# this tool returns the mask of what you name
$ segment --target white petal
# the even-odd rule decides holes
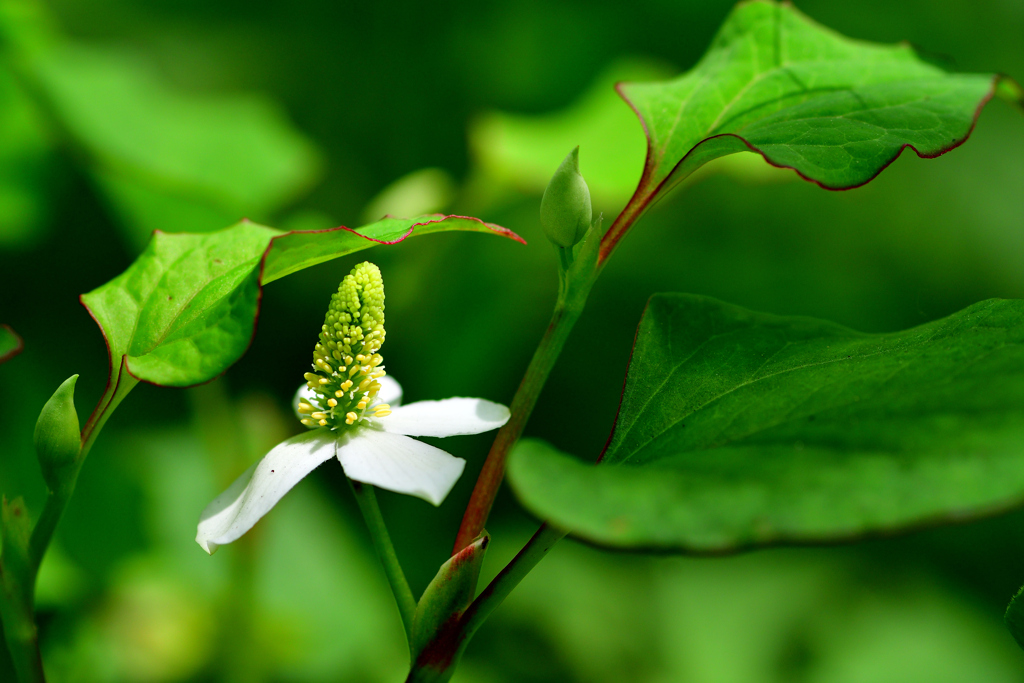
[[[414,436],[445,437],[459,435],[477,434],[499,428],[507,422],[510,416],[508,408],[500,404],[477,398],[451,398],[437,401],[420,401],[395,408],[390,415],[376,420],[382,430],[393,433]]]
[[[246,532],[284,496],[299,481],[319,465],[335,454],[336,435],[326,429],[318,429],[295,436],[277,445],[260,460],[239,477],[231,486],[204,509],[200,517],[196,540],[211,555],[219,546],[234,541]]]
[[[393,407],[401,405],[401,401],[403,396],[403,390],[399,383],[388,374],[376,380],[381,384],[381,388],[376,397],[376,402],[387,403]]]
[[[337,456],[349,478],[389,490],[422,498],[436,506],[442,502],[456,482],[464,469],[465,460],[455,457],[440,449],[401,435],[387,433],[370,428],[363,428],[338,439]]]

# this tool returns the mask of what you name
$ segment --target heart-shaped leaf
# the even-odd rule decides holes
[[[23,348],[23,343],[20,337],[7,324],[0,324],[0,363],[6,362],[21,352]]]
[[[721,28],[707,53],[693,69],[671,81],[621,84],[619,90],[641,120],[648,139],[647,156],[640,184],[617,223],[628,227],[647,207],[702,165],[715,158],[742,151],[758,152],[774,165],[789,168],[828,189],[847,189],[869,182],[909,146],[921,157],[939,156],[967,140],[981,107],[996,92],[1011,99],[1020,88],[993,75],[950,74],[920,59],[909,45],[879,45],[848,39],[812,22],[790,5],[768,0],[756,0],[738,5]],[[610,231],[613,242],[622,232],[613,226]]]
[[[526,442],[511,458],[509,477],[524,504],[536,514],[592,542],[614,546],[722,552],[753,546],[793,542],[825,542],[1000,511],[1024,500],[1024,300],[985,300],[943,320],[891,334],[862,334],[829,322],[756,313],[701,296],[663,294],[653,296],[640,324],[614,431],[599,466],[584,463],[538,442]]]
[[[507,229],[472,218],[440,215],[406,219],[388,218],[357,230],[341,227],[328,230],[284,232],[245,221],[221,231],[204,234],[179,234],[155,233],[148,247],[123,274],[80,298],[99,325],[106,340],[111,363],[108,387],[99,407],[106,405],[118,392],[119,385],[130,387],[138,380],[166,386],[191,386],[217,377],[244,354],[254,333],[262,285],[304,268],[379,244],[395,244],[410,236],[456,230],[492,233],[523,241]]]

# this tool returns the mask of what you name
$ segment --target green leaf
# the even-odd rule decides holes
[[[1007,607],[1004,617],[1005,624],[1012,635],[1023,650],[1024,648],[1024,587],[1022,587],[1011,600]]]
[[[33,51],[29,71],[47,105],[77,147],[87,152],[95,178],[133,228],[133,239],[141,245],[152,230],[174,225],[176,231],[208,232],[245,216],[264,219],[308,189],[319,174],[319,158],[311,143],[293,128],[281,109],[264,98],[249,95],[203,96],[172,88],[134,54],[55,41],[51,48]]]
[[[416,610],[412,638],[410,644],[413,660],[433,640],[442,638],[447,629],[454,629],[462,613],[474,598],[478,579],[490,538],[486,531],[469,545],[444,563],[421,597]]]
[[[788,4],[759,0],[739,4],[727,19],[706,54],[692,70],[670,81],[624,84],[618,89],[640,118],[649,141],[642,181],[623,215],[636,215],[709,160],[742,151],[757,151],[774,165],[793,169],[803,177],[829,189],[847,189],[869,182],[909,146],[921,157],[939,156],[966,141],[982,106],[993,95],[1001,79],[995,76],[950,74],[920,59],[908,44],[881,45],[848,39],[816,24]]]
[[[527,509],[584,539],[604,545],[718,552],[789,542],[826,542],[942,521],[961,520],[1015,506],[1024,498],[1024,300],[987,300],[939,321],[893,334],[862,334],[829,322],[757,313],[704,297],[663,293],[652,298],[640,324],[615,427],[600,466],[584,463],[537,442],[523,444],[510,461],[509,478]]]
[[[354,231],[344,226],[327,230],[313,231],[294,231],[274,240],[264,266],[262,282],[266,284],[297,271],[338,257],[348,253],[379,244],[395,244],[414,234],[418,236],[447,231],[465,231],[497,234],[525,244],[523,239],[510,230],[491,223],[486,223],[476,218],[461,216],[446,216],[438,214],[421,216],[412,219],[388,217]]]
[[[80,298],[104,333],[110,358],[110,379],[101,406],[112,399],[121,381],[140,380],[164,386],[189,386],[208,381],[222,373],[243,355],[254,333],[262,285],[299,270],[382,243],[391,245],[413,235],[456,230],[486,232],[523,240],[504,228],[466,217],[426,216],[414,219],[387,219],[356,230],[343,227],[328,230],[287,233],[246,221],[217,232],[205,234],[171,234],[156,232],[148,247],[123,274]]]
[[[20,353],[23,349],[23,343],[20,337],[16,334],[12,328],[5,324],[0,324],[0,363],[4,363]]]

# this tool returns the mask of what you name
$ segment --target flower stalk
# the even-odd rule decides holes
[[[373,544],[389,582],[399,610],[407,638],[411,643],[413,636],[413,626],[416,609],[416,601],[410,588],[399,561],[385,524],[378,504],[373,486],[349,479],[354,495],[365,520]]]
[[[452,554],[458,553],[482,532],[503,479],[509,452],[521,436],[543,388],[576,322],[582,313],[591,290],[600,271],[599,252],[602,243],[601,228],[603,217],[599,215],[582,238],[566,247],[554,241],[559,259],[559,290],[552,316],[510,405],[511,418],[498,432],[479,475],[458,532]],[[552,182],[565,172],[565,161]],[[566,160],[575,162],[577,149]],[[587,214],[589,218],[589,194],[586,195]]]

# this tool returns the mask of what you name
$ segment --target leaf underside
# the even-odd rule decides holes
[[[527,509],[595,544],[710,553],[774,544],[825,542],[899,530],[932,522],[965,519],[1018,505],[1024,496],[1024,301],[987,300],[939,321],[892,334],[862,334],[828,322],[756,313],[708,298],[677,294],[654,295],[640,324],[616,424],[600,465],[594,466],[558,452],[542,442],[525,442],[510,460],[510,480]]]
[[[848,189],[869,182],[908,146],[924,157],[935,157],[961,144],[969,136],[980,109],[1001,81],[993,75],[950,74],[920,59],[909,45],[880,45],[849,39],[814,23],[790,5],[763,0],[739,4],[725,22],[703,59],[690,71],[671,81],[621,84],[618,89],[642,121],[649,142],[643,177],[630,205],[640,211],[711,159],[742,151],[757,151],[774,165],[789,168],[828,189]]]
[[[0,324],[0,363],[6,362],[21,352],[23,348],[23,343],[20,337],[7,324]]]
[[[379,244],[394,244],[410,236],[457,229],[498,234],[522,241],[511,231],[471,218],[439,215],[407,219],[388,218],[355,231],[344,227],[329,230],[284,232],[245,221],[221,231],[206,234],[156,233],[147,248],[123,274],[80,298],[103,331],[112,363],[109,388],[116,387],[122,365],[136,379],[164,386],[189,386],[214,379],[244,354],[254,333],[262,285],[307,267]]]

